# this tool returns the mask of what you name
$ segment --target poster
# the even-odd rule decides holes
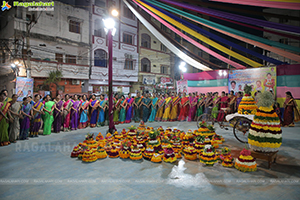
[[[160,80],[161,83],[164,84],[172,84],[173,83],[173,79],[169,77],[161,77]]]
[[[188,89],[187,80],[183,80],[185,81],[177,81],[177,93],[181,92],[184,93],[188,93]]]
[[[260,91],[273,91],[275,96],[276,94],[276,81],[277,83],[276,74],[276,67],[268,67],[264,68],[245,69],[241,70],[230,70],[229,72],[229,76],[228,81],[229,79],[228,87],[229,93],[232,89],[235,92],[244,91],[244,86],[247,84],[252,86],[252,96],[255,92]]]
[[[148,76],[144,75],[143,78],[143,84],[148,85],[155,85],[156,83],[156,77],[154,76]]]
[[[17,77],[16,82],[16,92],[18,96],[18,101],[23,101],[23,99],[24,97],[33,96],[33,79],[29,78],[19,77]]]

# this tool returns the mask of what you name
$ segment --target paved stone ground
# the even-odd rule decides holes
[[[273,164],[269,171],[266,161],[257,160],[259,171],[250,173],[243,173],[233,168],[224,168],[219,163],[212,167],[205,167],[198,161],[190,161],[182,159],[174,164],[165,163],[157,164],[146,160],[136,161],[108,158],[88,164],[83,163],[77,159],[70,158],[70,154],[74,146],[83,141],[86,133],[106,132],[107,127],[81,130],[57,134],[53,133],[48,136],[42,136],[25,141],[19,141],[15,144],[0,148],[0,199],[7,199],[96,199],[205,199],[273,199],[299,199],[300,193],[300,144],[300,123],[293,128],[283,128],[283,143],[278,154],[277,163]],[[231,127],[228,131],[217,127],[216,132],[224,137],[226,141],[222,146],[228,146],[237,154],[245,146],[235,139]],[[156,128],[159,126],[177,128],[183,130],[196,129],[196,123],[180,122],[168,122],[164,123],[151,123],[145,124]],[[117,125],[118,130],[126,128],[132,124]]]

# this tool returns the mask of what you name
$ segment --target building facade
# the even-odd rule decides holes
[[[93,0],[91,8],[91,33],[92,37],[91,60],[91,70],[89,84],[89,91],[95,93],[108,93],[108,42],[104,27],[103,20],[109,16],[109,11],[114,8],[119,11],[118,19],[115,19],[116,25],[115,23],[116,32],[113,38],[113,91],[115,92],[130,93],[131,83],[138,81],[138,57],[139,53],[138,44],[139,43],[138,20],[129,9],[125,5],[122,0],[112,0],[108,1],[104,0]]]
[[[10,10],[2,13],[4,16],[1,21],[6,23],[1,29],[0,34],[4,36],[7,41],[14,40],[8,48],[12,50],[12,54],[1,53],[5,55],[3,65],[8,66],[14,60],[18,60],[23,64],[19,66],[19,72],[18,76],[27,76],[25,68],[31,67],[31,76],[34,80],[34,93],[41,90],[52,91],[52,96],[56,96],[57,90],[64,94],[77,94],[82,92],[82,82],[89,79],[90,52],[89,37],[89,12],[88,10],[55,1],[54,11],[28,11],[28,9],[19,7],[14,7]],[[47,87],[44,83],[50,72],[60,70],[63,76],[58,88],[53,84]],[[22,45],[15,45],[19,42]]]

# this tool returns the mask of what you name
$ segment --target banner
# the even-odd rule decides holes
[[[252,86],[252,96],[255,92],[260,91],[273,91],[275,96],[276,94],[276,85],[277,81],[276,76],[276,67],[271,67],[269,68],[268,67],[264,68],[247,69],[241,70],[230,70],[229,72],[229,76],[228,81],[229,79],[228,87],[229,93],[232,89],[235,93],[241,91],[243,92],[244,86],[247,84]]]
[[[188,93],[188,89],[187,80],[183,81],[177,81],[177,93],[181,92],[184,93]]]
[[[148,76],[144,75],[143,78],[143,84],[148,85],[155,85],[156,81],[156,77],[154,76]]]
[[[23,99],[24,97],[33,96],[33,79],[29,78],[19,77],[17,77],[16,82],[16,92],[18,96],[18,101],[23,101]]]
[[[161,77],[160,80],[161,83],[164,84],[172,84],[173,83],[173,79],[169,77]]]

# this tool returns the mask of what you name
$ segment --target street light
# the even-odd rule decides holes
[[[113,37],[116,31],[114,19],[110,18],[106,18],[108,19],[103,20],[105,28],[104,29],[108,36],[108,51],[109,61],[108,72],[109,92],[109,113],[108,111],[109,119],[109,126],[108,133],[109,131],[112,135],[116,129],[114,125],[113,118],[113,109],[112,111],[113,105],[113,101],[112,82],[112,78],[113,70],[112,72],[113,56]],[[118,11],[114,9],[113,9],[111,13],[114,17],[118,16]]]
[[[181,62],[179,66],[179,68],[182,72],[186,72],[187,70],[186,66],[185,68],[186,63],[185,62]]]

